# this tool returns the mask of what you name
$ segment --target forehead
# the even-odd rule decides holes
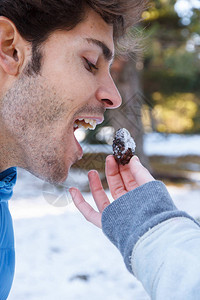
[[[75,28],[80,31],[89,30],[90,32],[94,32],[97,31],[100,33],[105,33],[111,36],[109,37],[112,38],[113,36],[113,26],[109,24],[106,23],[100,15],[93,10],[92,9],[88,9],[86,12],[85,18],[83,22],[79,23]]]
[[[97,14],[94,10],[90,9],[86,10],[86,15],[84,21],[78,24],[75,28],[71,30],[66,32],[66,36],[67,35],[72,38],[77,39],[83,39],[83,38],[87,39],[91,39],[98,40],[102,42],[113,52],[114,52],[113,31],[113,26],[106,23],[99,14]]]
[[[113,30],[113,26],[106,23],[101,17],[101,16],[91,9],[86,12],[86,16],[83,22],[79,23],[76,27],[69,31],[65,30],[58,30],[52,33],[47,40],[43,43],[43,51],[45,55],[45,59],[48,63],[48,65],[54,64],[55,58],[57,61],[62,60],[62,54],[68,57],[68,60],[73,57],[77,54],[81,54],[83,50],[84,51],[89,51],[88,45],[91,44],[101,50],[105,59],[111,63],[113,59],[114,51]]]

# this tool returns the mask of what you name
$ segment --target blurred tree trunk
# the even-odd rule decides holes
[[[136,153],[139,157],[141,161],[145,166],[149,168],[149,164],[148,159],[143,150],[143,137],[144,133],[142,121],[142,105],[146,103],[146,100],[141,90],[140,74],[136,67],[140,67],[136,61],[132,58],[127,59],[123,57],[119,57],[114,60],[111,72],[112,76],[121,95],[123,100],[122,105],[117,109],[113,110],[109,110],[109,122],[116,130],[120,128],[124,127],[129,130],[130,133],[133,137],[136,143]]]

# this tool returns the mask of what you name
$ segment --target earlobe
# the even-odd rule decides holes
[[[20,58],[22,58],[22,56],[20,52],[20,38],[21,38],[14,24],[8,19],[4,17],[0,17],[0,66],[3,70],[6,73],[10,75],[14,76],[18,75],[19,71],[20,63],[21,63]]]

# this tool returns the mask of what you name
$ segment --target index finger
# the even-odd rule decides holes
[[[126,193],[127,193],[123,180],[120,174],[119,167],[117,163],[112,155],[109,155],[106,159],[106,175],[110,191],[114,200],[115,200]]]
[[[101,213],[96,212],[91,206],[90,204],[86,202],[81,193],[78,189],[74,188],[70,188],[69,191],[72,197],[73,201],[75,205],[82,214],[86,219],[88,221],[100,228],[102,227],[101,222]]]
[[[110,203],[110,202],[103,188],[98,172],[95,170],[91,170],[88,174],[89,182],[91,191],[96,204],[99,211],[102,212]]]

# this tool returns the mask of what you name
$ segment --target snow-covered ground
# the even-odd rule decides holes
[[[155,155],[178,156],[184,156],[189,154],[192,155],[200,155],[200,135],[190,135],[168,134],[154,133],[144,134],[144,150],[147,155]],[[100,144],[96,145],[88,145],[82,144],[84,152],[90,152],[92,151],[97,153],[101,151],[108,154],[112,153],[112,147],[109,145],[104,145]]]
[[[50,205],[41,199],[37,199],[26,201],[25,199],[11,204],[14,218],[15,233],[16,241],[16,272],[14,282],[9,300],[35,300],[39,299],[46,300],[64,299],[71,300],[103,300],[114,300],[149,299],[146,295],[141,286],[126,270],[121,257],[117,250],[109,242],[100,230],[87,223],[84,219],[74,208],[72,203],[67,208],[61,209],[53,207],[49,208]],[[25,210],[30,211],[34,206],[33,216],[26,217]],[[23,212],[20,217],[20,205]],[[41,210],[44,216],[38,218],[37,215],[41,216]]]
[[[16,271],[14,281],[9,300],[76,300],[148,300],[149,298],[141,285],[126,269],[121,256],[117,249],[111,244],[100,230],[86,221],[76,209],[64,187],[58,191],[53,189],[38,179],[20,169],[19,174],[13,197],[10,201],[10,207],[13,218],[14,224],[16,247]],[[181,188],[173,186],[168,187],[177,207],[186,211],[196,218],[200,218],[200,188],[184,184]],[[149,151],[155,154],[156,149],[160,149],[159,155],[165,153],[168,146],[160,137],[154,150],[155,136],[147,142]],[[180,148],[188,147],[184,154],[194,154],[195,149],[199,149],[200,141],[198,135],[192,140],[188,141],[186,147],[184,142]],[[168,138],[168,142],[174,147],[173,154],[181,143],[178,136],[176,140]],[[85,198],[93,205],[93,200],[89,193],[84,193]],[[78,182],[85,180],[85,175],[80,172]],[[157,147],[163,143],[162,148]],[[73,178],[73,172],[69,177]]]
[[[47,300],[64,299],[71,300],[103,300],[145,300],[149,299],[141,285],[126,269],[121,256],[117,249],[110,243],[100,230],[86,221],[76,209],[72,203],[65,207],[61,208],[50,205],[42,195],[36,197],[26,197],[10,201],[10,206],[14,221],[16,245],[16,272],[14,282],[9,300],[38,300],[36,299]],[[192,189],[188,185],[183,188],[169,187],[169,190],[178,208],[185,210],[195,217],[200,217],[200,191]],[[83,194],[87,200],[93,204],[91,194]]]
[[[144,138],[144,150],[147,155],[157,155],[176,156],[195,155],[199,155],[200,157],[200,135],[185,135],[171,134],[167,135],[156,133],[152,133],[150,134],[146,134]]]
[[[77,210],[69,198],[69,194],[66,194],[66,202],[62,203],[65,207],[58,207],[55,200],[53,205],[50,205],[47,197],[46,190],[42,181],[19,169],[19,174],[13,197],[10,201],[10,208],[14,223],[16,247],[16,271],[13,286],[8,300],[35,300],[39,299],[46,300],[64,299],[71,300],[98,300],[102,299],[109,300],[149,299],[141,285],[126,269],[121,256],[117,249],[110,243],[104,235],[101,230],[88,223]],[[85,198],[93,205],[92,196],[88,193],[84,193]],[[57,190],[50,191],[55,198],[58,197]]]

